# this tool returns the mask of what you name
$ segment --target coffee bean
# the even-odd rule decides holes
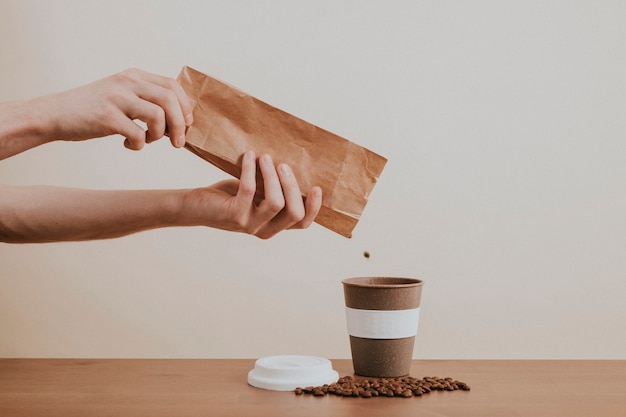
[[[303,388],[299,387],[294,390],[296,395],[311,394],[319,397],[331,394],[336,396],[368,398],[381,396],[406,398],[422,396],[433,391],[454,391],[458,390],[469,391],[470,387],[466,383],[455,380],[449,377],[444,378],[436,377],[425,377],[421,379],[409,376],[397,378],[360,378],[356,379],[351,376],[345,376],[338,379],[337,382],[316,387],[310,386]]]

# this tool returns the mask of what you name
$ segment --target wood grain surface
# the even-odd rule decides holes
[[[517,416],[618,417],[626,416],[626,361],[448,360],[414,360],[411,375],[420,378],[426,376],[450,377],[470,384],[471,391],[435,392],[415,398],[358,398],[297,396],[292,392],[273,392],[252,387],[247,384],[247,373],[254,365],[254,360],[232,359],[0,359],[0,416],[6,417],[143,416],[157,417],[162,416],[237,416],[305,417],[310,416],[458,416],[495,417]],[[333,367],[343,376],[353,374],[350,360],[333,360]]]

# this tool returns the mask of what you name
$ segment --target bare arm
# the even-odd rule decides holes
[[[139,150],[147,143],[154,142],[168,133],[173,146],[182,147],[185,143],[185,129],[193,122],[192,105],[179,84],[173,79],[135,69],[130,69],[125,71],[77,88],[59,93],[24,101],[0,104],[0,160],[42,144],[55,140],[78,141],[118,134],[125,137],[124,145],[131,150]],[[148,128],[145,132],[134,120],[140,120],[146,123]]]
[[[243,156],[241,179],[221,182],[206,188],[186,190],[148,190],[102,191],[40,186],[36,187],[0,186],[0,241],[17,243],[70,241],[113,238],[151,229],[174,226],[204,226],[246,233],[266,239],[285,229],[307,228],[313,221],[321,208],[321,189],[313,186],[304,200],[293,173],[285,164],[275,167],[269,155],[262,156],[258,162],[264,187],[264,197],[256,196],[256,157],[251,151]],[[78,141],[116,134],[126,137],[124,144],[128,149],[139,150],[147,143],[157,140],[167,133],[174,147],[184,147],[186,129],[192,122],[192,106],[182,88],[175,80],[135,69],[131,69],[75,89],[31,100],[0,105],[0,160],[54,140]],[[145,132],[134,120],[144,121],[148,127]]]
[[[0,160],[4,159],[40,145],[45,144],[51,140],[47,138],[43,127],[46,123],[36,107],[36,103],[32,103],[28,101],[22,102],[0,104]]]
[[[156,190],[125,190],[113,191],[91,190],[45,186],[18,187],[14,186],[2,186],[0,190],[0,241],[12,243],[33,243],[63,241],[72,241],[113,238],[145,230],[174,225],[180,206],[180,192]]]
[[[182,190],[119,190],[107,191],[41,186],[24,187],[10,186],[0,186],[0,241],[14,243],[34,243],[64,241],[75,241],[113,238],[156,228],[176,226],[204,226],[250,234],[266,239],[285,229],[300,229],[308,227],[317,215],[321,204],[321,189],[313,187],[303,202],[296,179],[286,165],[274,166],[269,156],[265,155],[258,160],[263,177],[265,196],[260,202],[255,194],[256,186],[256,166],[254,154],[250,152],[244,155],[241,181],[235,180],[224,181],[207,188]]]

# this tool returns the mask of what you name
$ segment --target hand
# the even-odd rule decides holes
[[[309,227],[319,212],[322,201],[322,193],[320,187],[312,187],[304,200],[294,174],[286,164],[280,164],[276,168],[268,154],[258,159],[264,188],[263,196],[257,192],[255,153],[249,152],[243,156],[241,180],[226,180],[206,188],[186,190],[91,190],[46,186],[40,187],[4,186],[0,184],[0,242],[27,243],[88,240],[114,238],[152,229],[176,226],[205,226],[247,233],[266,239],[285,229],[301,229]]]
[[[258,159],[264,187],[264,196],[260,201],[256,191],[256,167],[254,152],[248,152],[243,155],[241,180],[226,180],[204,189],[192,190],[185,200],[183,213],[191,213],[192,217],[200,216],[198,220],[190,220],[192,224],[200,224],[225,230],[242,232],[254,235],[262,239],[268,239],[284,229],[303,229],[309,227],[319,212],[322,201],[322,193],[320,187],[313,187],[308,193],[304,201],[296,179],[289,167],[285,163],[275,167],[269,154]]]
[[[154,142],[167,134],[173,146],[180,147],[185,145],[185,130],[193,122],[191,102],[176,80],[136,69],[130,69],[84,86],[42,98],[44,104],[44,110],[53,122],[50,134],[54,139],[77,141],[116,134],[122,134],[125,138],[124,146],[133,150],[141,150],[145,143]],[[133,121],[140,120],[147,124],[147,132]]]

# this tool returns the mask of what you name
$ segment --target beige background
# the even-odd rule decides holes
[[[274,105],[386,156],[390,161],[351,240],[315,225],[306,232],[287,232],[269,241],[202,228],[159,230],[110,241],[36,245],[0,245],[0,357],[257,357],[271,354],[297,353],[349,358],[340,280],[344,277],[375,274],[413,276],[425,279],[420,328],[415,350],[415,358],[626,358],[626,47],[626,2],[617,1],[494,1],[314,1],[304,2],[170,1],[0,1],[0,101],[15,100],[71,88],[133,66],[174,77],[185,64],[226,81]],[[207,186],[225,176],[186,150],[174,150],[163,140],[137,153],[124,149],[119,136],[79,144],[57,143],[0,162],[0,181],[12,184],[46,184],[98,188],[159,188]]]

